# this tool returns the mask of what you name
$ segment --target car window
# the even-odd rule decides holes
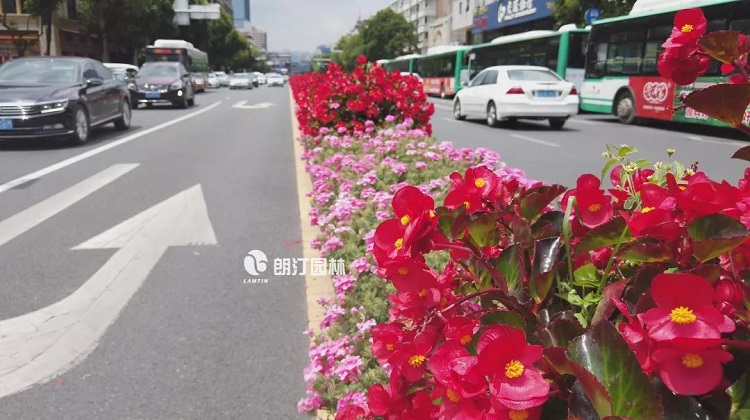
[[[141,68],[137,76],[144,77],[179,77],[179,72],[178,67],[170,65],[149,65]]]
[[[484,79],[487,74],[486,70],[485,72],[481,72],[473,79],[472,80],[469,85],[471,87],[478,86],[482,85]]]
[[[498,74],[498,70],[488,70],[483,80],[482,81],[482,85],[492,85],[497,83]]]
[[[101,78],[100,76],[96,71],[91,63],[86,63],[83,68],[83,79],[85,80]]]
[[[548,70],[538,69],[519,69],[517,70],[508,70],[507,72],[509,80],[522,81],[533,81],[556,82],[563,80],[553,72]]]
[[[114,79],[114,76],[112,72],[107,68],[103,65],[97,62],[93,62],[93,65],[95,70],[99,75],[99,77],[103,80],[110,80]]]
[[[189,74],[187,70],[183,64],[181,62],[179,65],[180,76],[184,76]]]

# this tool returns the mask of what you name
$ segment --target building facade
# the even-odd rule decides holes
[[[251,19],[251,5],[250,0],[232,0],[233,20],[235,28],[240,29],[249,27]]]
[[[39,19],[29,15],[25,9],[23,0],[3,0],[0,4],[0,13],[5,22],[0,28],[0,63],[22,55],[39,55],[46,50],[46,38],[42,33],[41,23]],[[80,6],[80,0],[64,0],[52,18],[50,54],[58,56],[62,55],[88,57],[99,59],[106,59],[102,42],[97,36],[87,34],[77,19]]]
[[[423,52],[427,49],[430,43],[430,27],[435,24],[438,10],[438,0],[396,0],[391,3],[391,9],[405,17],[407,21],[413,24],[416,28],[418,40],[418,48]]]
[[[268,37],[266,32],[257,28],[251,26],[251,27],[244,29],[239,30],[240,34],[244,36],[251,44],[259,49],[264,52],[268,51],[267,45]]]
[[[476,10],[486,5],[489,0],[451,0],[451,42],[457,45],[469,45],[472,41],[472,29],[474,21],[474,16]]]
[[[552,1],[544,0],[500,0],[478,7],[475,11],[472,29],[472,44],[487,42],[500,36],[526,32],[533,30],[554,30],[556,26],[552,11]]]
[[[211,0],[211,3],[215,3],[221,5],[222,10],[234,18],[233,5],[233,1],[231,0]]]

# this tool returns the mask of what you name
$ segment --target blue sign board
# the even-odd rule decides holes
[[[472,30],[473,34],[488,31],[518,24],[542,19],[552,17],[552,1],[542,0],[501,0],[487,5],[485,14],[474,17],[475,24]],[[485,25],[476,25],[477,21]]]
[[[585,22],[589,25],[590,25],[601,17],[601,10],[595,7],[591,7],[585,11]]]

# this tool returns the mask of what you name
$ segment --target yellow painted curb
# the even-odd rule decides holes
[[[297,188],[302,239],[302,256],[307,259],[320,258],[319,252],[310,246],[311,242],[320,233],[317,227],[312,226],[309,221],[309,213],[311,209],[310,199],[306,194],[312,191],[312,184],[310,178],[305,170],[304,163],[301,159],[303,149],[298,140],[301,135],[295,113],[295,101],[290,89],[290,104],[292,127],[292,137],[294,149]],[[320,297],[333,298],[335,294],[330,276],[313,276],[308,272],[305,276],[308,325],[316,333],[320,331],[320,323],[323,319],[324,313],[323,308],[316,302]],[[332,420],[335,416],[324,410],[318,410],[314,417],[319,420]]]

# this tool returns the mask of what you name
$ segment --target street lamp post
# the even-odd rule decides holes
[[[197,5],[190,5],[187,0],[174,0],[173,6],[175,14],[174,20],[177,25],[184,26],[189,26],[191,19],[198,20],[217,20],[221,17],[220,10],[221,6],[219,4]]]

